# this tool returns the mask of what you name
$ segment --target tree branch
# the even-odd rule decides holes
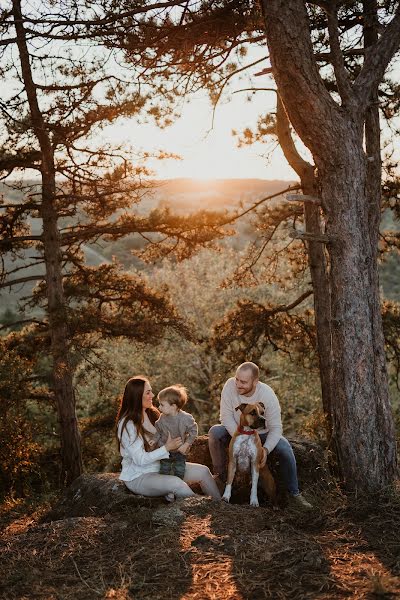
[[[267,311],[271,314],[275,314],[281,312],[287,312],[298,306],[300,304],[307,298],[311,295],[313,294],[313,290],[308,290],[301,295],[294,301],[291,304],[287,305],[279,305],[269,311]]]
[[[251,207],[232,217],[231,219],[224,221],[224,225],[230,224],[254,210],[259,206],[265,202],[280,196],[286,193],[291,191],[300,190],[301,186],[297,184],[289,187],[276,193],[261,199],[253,204]]]
[[[314,154],[318,149],[322,138],[327,148],[334,148],[336,143],[335,137],[329,123],[344,120],[339,107],[327,90],[319,72],[310,35],[310,25],[304,1],[296,0],[263,0],[262,4],[265,18],[265,28],[267,36],[271,62],[276,83],[283,100],[291,123],[306,145]]]
[[[13,286],[14,285],[20,284],[32,281],[41,281],[45,279],[45,275],[37,275],[35,276],[29,276],[22,278],[11,280],[9,280],[5,282],[0,283],[0,289]]]
[[[364,56],[365,54],[365,49],[363,48],[353,48],[355,49],[351,49],[345,50],[341,52],[343,56]],[[318,61],[322,61],[331,62],[332,60],[332,56],[331,52],[320,52],[322,53],[318,53],[314,54],[316,60]]]
[[[258,91],[277,92],[276,88],[244,88],[242,89],[241,89],[233,91],[233,94],[244,92],[254,92]]]
[[[308,203],[315,206],[320,206],[321,204],[321,199],[317,197],[305,194],[288,194],[286,197],[286,201],[291,202]]]
[[[29,152],[21,152],[17,155],[7,155],[9,154],[0,155],[0,171],[11,171],[15,169],[15,168],[32,169],[40,170],[40,165],[35,161],[40,161],[41,157],[41,153],[38,151],[33,151]]]
[[[303,179],[308,172],[313,173],[314,169],[313,165],[301,157],[294,143],[290,129],[290,123],[280,96],[277,94],[276,128],[278,140],[286,159],[291,167],[297,174],[301,180]]]
[[[18,19],[19,23],[37,25],[41,26],[46,25],[53,25],[61,27],[73,27],[78,25],[91,26],[102,26],[110,24],[138,15],[149,12],[156,9],[161,9],[170,8],[184,4],[186,3],[181,0],[172,0],[164,2],[157,2],[124,12],[120,13],[117,11],[106,15],[102,18],[88,19],[81,19],[71,20],[66,18],[54,19],[44,19],[46,18],[35,19],[25,16]]]
[[[366,57],[362,68],[354,83],[353,87],[360,101],[361,110],[365,110],[368,105],[373,94],[382,80],[387,67],[400,46],[400,2],[394,17],[376,44],[366,49]]]
[[[330,237],[324,234],[312,233],[314,232],[300,231],[295,229],[289,232],[289,236],[294,239],[299,239],[304,241],[313,242],[319,242],[327,244],[333,240]]]
[[[96,80],[88,81],[83,81],[79,83],[75,84],[56,85],[56,84],[51,85],[47,85],[35,83],[35,87],[38,89],[48,91],[60,91],[79,90],[85,88],[94,88],[97,84],[114,79],[118,81],[118,78],[110,75],[111,76],[106,76]]]
[[[29,323],[33,323],[43,327],[47,327],[47,323],[32,318],[33,319],[24,319],[9,323],[3,324],[5,325],[0,326],[0,330],[4,330],[21,325],[23,325]]]
[[[333,66],[338,89],[343,105],[355,108],[355,97],[349,77],[346,68],[339,40],[339,31],[336,4],[335,2],[331,9],[327,13],[329,38]]]
[[[0,249],[3,247],[7,247],[13,244],[18,244],[22,242],[29,241],[42,241],[42,236],[40,235],[33,235],[29,236],[19,236],[17,237],[0,239]]]

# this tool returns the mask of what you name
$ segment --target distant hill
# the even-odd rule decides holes
[[[215,210],[234,208],[241,202],[245,204],[258,200],[265,196],[271,195],[287,188],[292,182],[277,180],[245,179],[226,179],[206,180],[184,179],[171,179],[173,180],[158,181],[154,182],[154,187],[144,200],[143,207],[154,203],[169,206],[179,211],[192,212],[200,209]]]
[[[246,204],[276,193],[286,188],[294,182],[278,180],[246,179],[230,179],[200,180],[181,178],[168,180],[157,180],[150,183],[150,187],[143,191],[141,203],[137,208],[140,212],[145,212],[159,205],[169,206],[177,211],[191,212],[203,209],[216,210],[234,208],[240,203]],[[0,194],[6,202],[17,202],[22,196],[22,191],[12,189],[0,182]],[[33,228],[37,231],[40,225],[39,221],[32,221]],[[35,182],[27,181],[25,185],[35,187]]]
[[[291,182],[279,180],[247,179],[220,179],[206,180],[183,178],[155,182],[155,185],[164,190],[169,194],[192,193],[206,194],[217,193],[225,196],[243,194],[245,195],[257,193],[264,193],[267,191],[277,191]]]
[[[290,182],[275,180],[245,179],[220,179],[207,181],[181,178],[162,181],[154,181],[153,186],[144,193],[142,201],[134,208],[141,213],[145,213],[159,206],[170,207],[172,211],[180,213],[190,213],[199,210],[227,210],[236,208],[239,204],[248,205],[261,198],[275,193],[288,187]],[[95,246],[83,246],[88,264],[95,265],[111,260],[114,255],[128,268],[132,266],[138,266],[138,261],[131,255],[131,249],[143,243],[143,239],[139,239],[133,235],[113,243],[102,243]],[[21,285],[10,290],[6,288],[0,291],[0,317],[6,309],[15,310],[18,300],[29,295],[35,284],[30,282]],[[5,203],[17,202],[22,196],[22,191],[12,189],[0,182],[0,194],[3,198]],[[43,267],[38,267],[20,271],[19,276],[24,277],[34,273],[43,273]],[[35,234],[39,234],[41,230],[41,222],[38,218],[30,220],[32,230]],[[12,261],[13,268],[22,264],[22,260]],[[35,187],[35,181],[27,181],[25,185]],[[5,261],[6,266],[11,266],[11,260],[6,256]],[[31,250],[26,255],[34,256],[35,252]]]
[[[289,187],[293,182],[278,180],[246,179],[232,179],[200,180],[180,178],[153,182],[153,187],[146,191],[140,204],[134,209],[143,214],[159,206],[170,207],[172,211],[186,214],[200,210],[231,210],[237,208],[240,203],[245,207],[262,198],[276,193]],[[113,255],[117,257],[127,269],[141,265],[132,255],[131,250],[140,246],[144,241],[133,235],[113,243],[104,243],[83,247],[88,264],[95,265],[112,260]],[[397,257],[390,256],[381,268],[381,285],[385,297],[395,300],[400,300],[400,268]],[[18,300],[29,294],[34,284],[28,283],[10,291],[6,288],[0,291],[0,317],[6,308],[15,309]],[[0,195],[3,195],[5,202],[17,202],[22,195],[19,191],[11,190],[0,182]],[[244,222],[239,227],[235,243],[238,250],[249,238],[250,233]],[[31,219],[32,230],[36,233],[40,233],[41,221]],[[33,273],[30,269],[19,272],[20,277]],[[23,261],[12,262],[14,268]],[[392,222],[384,225],[397,228]],[[10,266],[10,259],[5,258],[6,265]],[[35,273],[42,272],[40,267],[36,267]],[[35,253],[29,251],[30,257]]]

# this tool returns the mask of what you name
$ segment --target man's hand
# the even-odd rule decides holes
[[[188,452],[189,446],[189,445],[187,442],[183,444],[178,448],[178,452],[179,452],[184,455]]]
[[[268,450],[264,447],[263,448],[263,455],[262,459],[260,463],[260,468],[263,468],[266,464],[268,454]]]

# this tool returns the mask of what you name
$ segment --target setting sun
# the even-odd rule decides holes
[[[161,129],[152,124],[137,124],[133,121],[124,121],[107,128],[105,134],[112,141],[125,142],[136,149],[141,148],[155,152],[161,149],[179,155],[182,160],[149,160],[148,165],[154,172],[158,179],[189,178],[205,181],[234,178],[293,179],[294,173],[287,164],[279,147],[269,157],[265,156],[272,147],[268,144],[255,144],[250,147],[237,148],[237,140],[232,134],[233,128],[240,133],[245,127],[254,127],[259,114],[268,111],[274,111],[275,94],[265,94],[257,97],[250,103],[240,94],[233,97],[231,101],[217,108],[212,127],[212,109],[206,94],[198,94],[197,99],[184,107],[181,117],[170,127]]]

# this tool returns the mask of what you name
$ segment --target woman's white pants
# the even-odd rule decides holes
[[[128,489],[134,493],[146,496],[164,496],[172,492],[177,497],[189,497],[195,495],[188,484],[198,483],[205,495],[210,496],[215,499],[220,499],[221,495],[208,467],[200,464],[187,462],[186,464],[185,475],[183,480],[176,476],[168,475],[164,475],[157,473],[146,473],[138,477],[131,481],[124,482]]]

